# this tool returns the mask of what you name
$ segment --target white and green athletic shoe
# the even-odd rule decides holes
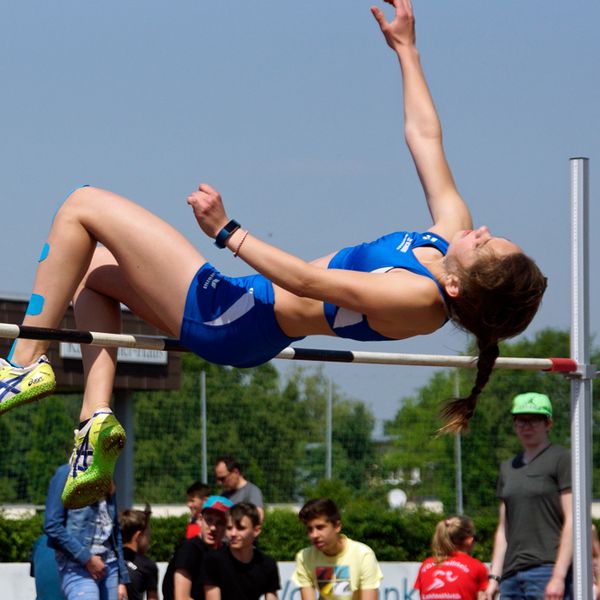
[[[52,394],[56,386],[55,376],[51,366],[46,356],[41,356],[37,361],[26,367],[16,367],[4,359],[0,359],[0,415],[12,409]]]
[[[116,461],[125,444],[126,436],[123,428],[110,410],[104,409],[96,412],[81,430],[75,430],[75,444],[70,461],[70,471],[62,495],[62,500],[64,507],[69,509],[80,508],[94,503],[104,497],[110,490]]]

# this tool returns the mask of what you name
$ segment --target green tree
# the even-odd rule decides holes
[[[389,474],[407,493],[410,500],[414,501],[433,496],[440,498],[446,506],[451,500],[452,494],[453,467],[452,462],[454,439],[450,436],[437,436],[436,432],[440,425],[439,416],[440,398],[449,398],[453,385],[452,376],[444,372],[438,372],[433,375],[429,383],[418,391],[417,396],[406,399],[394,419],[385,425],[385,433],[393,438],[392,448],[384,454],[381,463],[382,474]]]
[[[346,397],[333,384],[332,389],[332,477],[355,490],[360,490],[369,484],[375,461],[375,448],[372,438],[372,434],[375,422],[373,414],[363,403]],[[296,368],[292,380],[298,389],[303,414],[305,438],[304,455],[298,467],[299,475],[305,486],[313,486],[321,479],[325,477],[326,449],[326,421],[327,401],[329,393],[329,381],[321,368],[309,373],[303,368]]]

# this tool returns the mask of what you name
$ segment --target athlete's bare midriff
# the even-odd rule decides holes
[[[428,287],[427,295],[429,302],[420,295],[421,302],[419,308],[415,308],[415,313],[398,319],[392,323],[375,315],[366,315],[371,328],[384,336],[394,339],[403,339],[417,335],[428,334],[440,328],[446,320],[445,306],[439,290],[433,281],[428,279],[425,283],[422,276],[411,273],[403,269],[394,269],[385,274],[391,278],[402,278],[404,286],[416,281]],[[324,314],[323,301],[315,299],[297,296],[274,284],[274,310],[276,319],[283,332],[290,337],[302,337],[310,335],[321,335],[336,336],[329,326]]]
[[[304,297],[297,296],[273,284],[274,292],[274,311],[277,322],[285,334],[290,337],[303,337],[309,335],[335,335],[325,319],[322,301]]]

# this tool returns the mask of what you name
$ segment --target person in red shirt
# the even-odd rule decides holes
[[[414,586],[419,592],[421,600],[479,600],[488,583],[488,571],[486,566],[480,561],[471,557],[469,553],[475,541],[475,530],[472,520],[464,516],[453,516],[438,522],[432,540],[432,547],[433,555],[425,560],[420,567]]]

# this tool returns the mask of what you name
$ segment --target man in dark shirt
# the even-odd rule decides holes
[[[229,541],[229,545],[207,555],[203,564],[203,573],[205,596],[206,600],[257,600],[264,595],[267,600],[278,600],[277,591],[280,587],[279,576],[276,562],[253,546],[261,530],[261,520],[257,507],[250,503],[237,503],[230,511],[226,532]]]
[[[571,458],[568,450],[550,441],[549,434],[553,424],[553,411],[550,399],[544,394],[533,392],[518,394],[513,400],[512,414],[516,433],[523,450],[501,464],[497,487],[497,492],[501,502],[489,577],[490,582],[484,593],[485,600],[493,600],[499,591],[502,598],[517,600],[544,598],[558,598],[566,600],[572,598],[571,572],[572,552],[572,523]]]
[[[128,600],[158,600],[158,568],[155,562],[145,555],[150,545],[150,530],[149,523],[150,511],[148,506],[146,511],[131,509],[122,511],[119,520],[123,541],[124,557],[131,581],[127,586],[127,594]]]
[[[177,548],[173,557],[169,563],[163,582],[162,589],[164,600],[174,600],[176,592],[178,600],[205,600],[202,578],[202,564],[209,551],[219,547],[223,539],[227,522],[227,514],[232,505],[228,499],[221,496],[209,496],[203,506],[201,514],[201,530],[199,536],[183,541]]]

